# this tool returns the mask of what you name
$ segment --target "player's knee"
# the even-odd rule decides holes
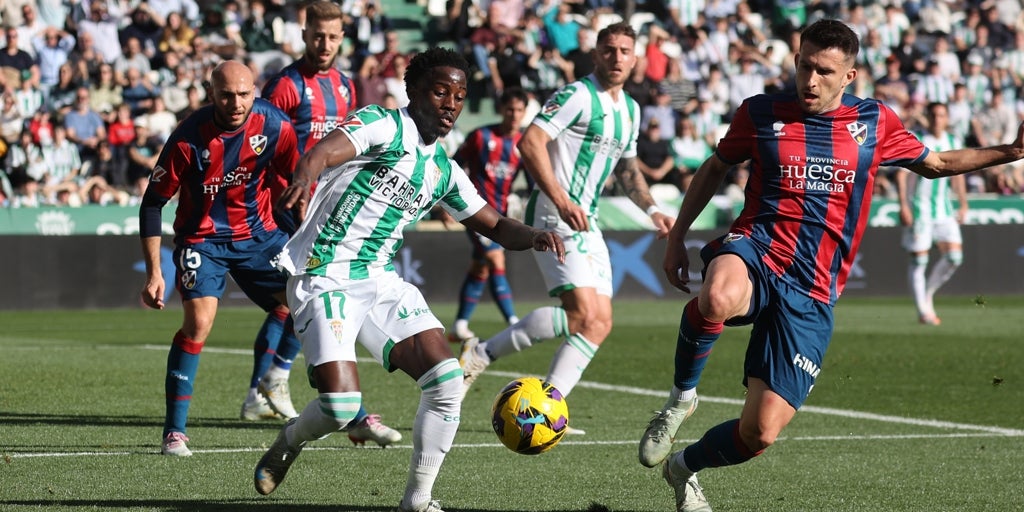
[[[747,448],[754,452],[760,452],[772,445],[777,439],[779,432],[776,430],[768,430],[755,422],[747,423],[741,421],[739,429],[740,438]]]
[[[963,254],[961,250],[949,250],[944,256],[947,260],[952,266],[957,267],[961,265],[963,261]]]
[[[911,255],[911,261],[914,266],[925,267],[928,265],[929,259],[929,255],[926,251],[925,253],[915,253]]]
[[[579,309],[579,310],[568,312],[570,329],[574,333],[583,333],[587,338],[596,343],[605,338],[610,334],[612,327],[612,319],[606,315],[594,309]]]
[[[749,306],[746,304],[741,304],[741,298],[739,294],[729,288],[719,287],[702,296],[698,303],[700,313],[707,321],[714,322],[723,322],[733,317],[744,313]]]

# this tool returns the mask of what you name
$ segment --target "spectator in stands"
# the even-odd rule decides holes
[[[399,49],[399,38],[397,32],[390,30],[385,33],[385,49],[374,54],[379,63],[381,74],[385,79],[396,79],[403,80],[404,78],[398,71],[395,60],[401,58],[405,62],[405,56]]]
[[[47,165],[40,146],[33,141],[32,133],[25,129],[18,138],[18,143],[10,146],[7,158],[8,174],[16,195],[11,204],[18,206],[33,207],[41,205],[40,184],[45,177],[47,170]]]
[[[696,109],[690,114],[689,118],[694,127],[695,135],[702,139],[709,147],[714,148],[717,144],[717,140],[719,135],[718,130],[722,123],[722,118],[714,109],[712,100],[712,96],[707,90],[703,90],[698,93],[698,104]]]
[[[636,145],[637,155],[637,165],[649,187],[655,184],[670,184],[682,192],[683,188],[680,174],[675,167],[669,141],[664,139],[660,134],[661,124],[658,118],[652,118],[641,133]]]
[[[540,10],[549,42],[557,49],[560,55],[565,56],[578,47],[577,33],[583,28],[571,17],[571,3],[557,0],[543,0]]]
[[[398,50],[398,35],[393,29],[391,21],[381,10],[376,1],[369,1],[365,7],[365,11],[354,19],[351,27],[344,30],[353,41],[352,63],[353,69],[359,69],[366,56],[376,55],[384,77],[391,77],[393,72],[391,60]]]
[[[557,49],[549,45],[543,45],[527,60],[527,65],[532,73],[536,76],[536,85],[535,89],[537,97],[547,98],[558,89],[567,84],[571,64],[561,57]]]
[[[681,118],[678,124],[678,133],[670,142],[670,151],[673,158],[673,164],[679,175],[679,189],[685,193],[693,176],[703,161],[712,155],[712,148],[703,137],[699,136],[691,118]]]
[[[149,77],[143,74],[140,70],[133,68],[127,68],[126,73],[127,84],[122,88],[122,95],[123,101],[131,107],[133,117],[140,116],[152,108],[154,98],[160,97],[160,89],[149,81]]]
[[[657,87],[653,103],[641,108],[641,129],[644,130],[652,123],[657,123],[660,127],[658,131],[659,135],[662,140],[671,140],[675,135],[675,126],[678,115],[671,105],[672,97],[667,87],[663,85]]]
[[[130,106],[123,102],[116,109],[113,122],[108,122],[107,131],[106,145],[111,152],[113,159],[111,173],[111,178],[126,176],[129,161],[128,152],[136,137],[135,122],[132,116]],[[123,184],[127,182],[123,178],[115,181]]]
[[[180,12],[176,11],[172,11],[167,16],[158,45],[158,50],[162,53],[174,52],[186,54],[192,52],[192,40],[196,34],[195,30],[187,23]]]
[[[150,136],[150,132],[144,120],[138,119],[135,123],[136,137],[134,141],[129,147],[128,152],[129,162],[127,173],[129,192],[136,200],[142,197],[149,183],[150,176],[162,149],[163,145],[154,138]]]
[[[73,66],[68,61],[59,67],[58,76],[58,82],[49,89],[48,94],[48,98],[45,104],[48,110],[58,116],[62,116],[73,107],[75,101],[78,88],[82,87],[82,83],[76,79]]]
[[[116,113],[117,107],[123,103],[122,87],[115,81],[113,66],[107,63],[103,63],[98,70],[98,78],[89,84],[90,108],[94,111],[100,113],[106,123],[112,122],[116,117]]]
[[[38,56],[33,41],[36,37],[42,35],[46,29],[51,26],[37,18],[34,2],[27,0],[20,0],[16,1],[8,1],[7,4],[11,5],[22,4],[20,9],[21,15],[20,19],[15,16],[3,16],[5,23],[16,26],[19,33],[18,42],[19,48],[28,53],[35,58]],[[53,26],[53,28],[62,28],[59,26]]]
[[[138,119],[142,119],[149,130],[152,137],[162,144],[168,139],[171,133],[178,123],[177,119],[175,114],[167,109],[162,96],[155,96],[152,100],[152,106]]]
[[[641,109],[653,103],[657,86],[651,79],[646,76],[647,60],[644,56],[637,56],[637,62],[632,71],[630,77],[622,88],[637,102]]]
[[[198,22],[199,18],[199,8],[197,4],[194,0],[146,0],[150,7],[155,18],[165,20],[169,23],[172,15],[177,14],[182,16],[186,25],[190,25],[194,22]]]
[[[16,142],[18,137],[23,129],[26,122],[26,118],[18,108],[16,100],[13,91],[3,91],[0,106],[0,135],[7,148]]]
[[[48,169],[42,188],[43,198],[50,204],[78,206],[79,180],[82,166],[82,162],[77,147],[67,139],[66,130],[63,126],[58,125],[54,128],[52,144],[43,146],[43,153]]]
[[[202,88],[199,84],[194,83],[186,88],[186,94],[188,101],[188,105],[183,109],[176,113],[176,117],[179,122],[200,108],[203,104],[204,93]]]
[[[146,1],[142,1],[137,4],[134,9],[130,11],[130,23],[119,31],[120,42],[124,48],[130,39],[136,39],[139,44],[139,52],[148,59],[156,62],[160,54],[159,45],[163,38],[166,17],[158,17]]]
[[[89,90],[83,86],[77,89],[75,107],[65,115],[63,124],[67,129],[67,138],[76,144],[80,151],[80,155],[83,160],[94,158],[96,154],[96,148],[100,140],[106,139],[107,134],[104,121],[100,115],[91,108]]]
[[[245,47],[247,57],[253,60],[255,66],[264,77],[272,76],[281,70],[290,60],[285,53],[281,51],[275,39],[273,25],[277,16],[267,16],[264,0],[250,0],[249,5],[249,16],[241,23],[240,35]]]
[[[118,24],[119,20],[109,14],[106,3],[102,1],[94,1],[89,4],[89,11],[87,19],[83,19],[77,23],[77,29],[79,34],[89,33],[95,44],[96,51],[101,55],[104,62],[112,63],[122,55],[122,49],[119,36]]]
[[[69,56],[69,60],[72,64],[74,68],[75,80],[81,83],[92,83],[98,79],[100,67],[106,63],[103,59],[101,54],[97,51],[95,43],[91,34],[87,32],[79,33],[78,43]]]
[[[665,90],[671,99],[670,104],[677,116],[687,116],[696,108],[697,90],[696,84],[682,75],[681,63],[679,59],[672,58],[668,62],[668,71],[664,79],[659,84],[659,90]]]
[[[581,28],[577,33],[577,47],[569,52],[565,57],[572,65],[572,74],[566,79],[571,82],[582,79],[593,72],[594,66],[592,55],[594,48],[591,42],[592,35],[589,29],[585,28]]]
[[[381,76],[379,63],[374,55],[368,55],[363,61],[359,71],[353,79],[356,85],[356,89],[358,92],[356,99],[358,108],[373,104],[379,105],[383,103],[384,97],[388,92],[387,84],[384,78]]]
[[[295,60],[300,59],[305,50],[305,42],[303,36],[303,32],[306,21],[306,6],[303,4],[287,7],[287,14],[281,26],[280,47],[281,50]]]
[[[128,76],[128,70],[133,69],[141,75],[145,75],[151,73],[150,59],[143,53],[142,44],[138,38],[134,37],[130,37],[125,40],[123,47],[125,52],[114,61],[114,65],[115,75],[120,83],[125,84],[129,83]]]
[[[44,96],[44,100],[49,97],[49,91],[59,82],[59,71],[62,65],[67,63],[69,55],[73,51],[76,41],[75,37],[65,31],[49,27],[33,39],[33,43],[40,72],[39,86]]]
[[[943,74],[940,62],[934,56],[929,58],[926,69],[926,74],[918,81],[913,95],[912,100],[916,102],[927,103],[947,103],[951,98],[953,94],[953,81],[948,77]]]
[[[21,82],[25,80],[30,81],[35,86],[39,85],[40,76],[40,70],[31,54],[19,48],[19,33],[17,29],[9,25],[4,28],[6,39],[6,46],[0,53],[0,88],[6,91],[14,91],[21,87]]]
[[[36,112],[29,121],[27,126],[28,130],[32,135],[33,142],[41,147],[52,144],[54,126],[53,115],[49,110],[44,108]]]

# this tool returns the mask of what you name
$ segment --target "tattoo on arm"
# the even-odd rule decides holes
[[[643,174],[639,169],[636,158],[621,158],[614,169],[615,174],[627,196],[633,202],[643,210],[655,204],[655,202],[651,196]]]

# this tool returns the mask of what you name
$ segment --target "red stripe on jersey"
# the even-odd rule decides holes
[[[776,272],[783,275],[792,264],[804,216],[804,193],[794,190],[805,190],[806,178],[797,176],[791,179],[787,184],[781,185],[789,188],[791,192],[784,195],[781,190],[771,192],[778,194],[776,217],[770,248],[765,258],[767,264]],[[796,122],[785,126],[788,137],[779,141],[777,155],[806,155],[805,126]],[[766,162],[759,162],[756,168],[761,169]],[[791,163],[783,161],[779,165],[786,165]],[[804,162],[792,162],[803,166]],[[779,181],[772,180],[779,187]]]

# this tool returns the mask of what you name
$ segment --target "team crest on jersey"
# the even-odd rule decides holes
[[[349,104],[351,101],[351,94],[349,89],[344,83],[338,86],[338,91],[341,96],[346,104]]]
[[[722,243],[725,244],[735,242],[744,238],[744,235],[739,233],[728,233],[723,239]]]
[[[858,145],[862,145],[866,141],[868,128],[866,124],[861,122],[853,122],[846,125],[848,131],[853,139]]]
[[[190,289],[194,288],[197,282],[197,276],[195,270],[187,270],[181,274],[181,285],[186,289]]]
[[[166,174],[166,170],[160,165],[156,165],[153,169],[151,174],[150,181],[152,182],[159,183]]]
[[[542,111],[544,115],[549,116],[555,114],[561,107],[561,105],[552,99],[545,103],[544,107],[543,107]]]
[[[341,341],[343,336],[343,321],[338,319],[334,319],[329,322],[330,327],[335,337],[339,341]]]
[[[262,134],[257,134],[249,137],[249,143],[251,148],[257,155],[261,155],[264,150],[266,149],[268,140],[266,136]]]

